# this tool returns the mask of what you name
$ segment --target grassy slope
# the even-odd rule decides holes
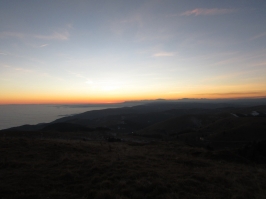
[[[146,144],[140,144],[128,142],[124,143],[91,142],[52,140],[10,138],[0,138],[0,174],[1,178],[0,185],[0,198],[115,198],[119,199],[130,198],[234,198],[266,198],[266,165],[252,165],[244,163],[242,159],[230,153],[225,154],[218,152],[212,152],[201,149],[191,148],[176,142],[162,142]]]
[[[236,117],[229,113],[222,113],[218,114],[192,115],[188,115],[172,118],[168,120],[154,124],[135,133],[142,136],[167,139],[176,139],[180,140],[185,141],[190,144],[196,146],[203,146],[210,145],[215,148],[239,147],[245,145],[250,142],[257,141],[266,140],[266,117]],[[240,110],[247,112],[255,109],[251,108],[248,110]],[[200,139],[204,137],[204,141]]]

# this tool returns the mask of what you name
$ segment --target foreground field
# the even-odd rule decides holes
[[[0,185],[0,199],[19,198],[85,198],[111,199],[142,198],[214,198],[266,198],[266,165],[253,164],[230,152],[222,151],[208,151],[204,149],[192,148],[177,142],[149,142],[145,143],[127,142],[110,143],[103,141],[69,141],[46,139],[6,138],[1,137],[0,142],[0,174],[1,178]]]

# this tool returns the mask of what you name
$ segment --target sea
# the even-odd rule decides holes
[[[39,105],[33,104],[35,105],[0,105],[0,130],[23,125],[26,124],[34,125],[35,124],[52,122],[53,121],[60,118],[77,114],[82,113],[87,111],[107,109],[108,108],[117,108],[122,106],[119,104],[102,104],[94,105],[96,104],[80,105]]]

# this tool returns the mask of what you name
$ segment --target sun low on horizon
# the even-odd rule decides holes
[[[72,1],[68,0],[42,1],[28,0],[22,1],[16,0],[12,1],[2,0],[0,6],[0,104],[77,103],[113,103],[134,100],[156,99],[205,98],[215,99],[220,98],[241,98],[266,97],[266,3],[260,0],[248,1],[237,0],[233,1],[193,0],[189,1],[179,0],[106,0],[90,1],[78,0]]]

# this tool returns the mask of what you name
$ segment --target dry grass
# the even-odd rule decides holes
[[[70,141],[11,138],[0,138],[0,199],[15,198],[79,198],[83,199],[87,198],[108,199],[145,198],[149,199],[160,198],[164,199],[177,198],[233,198],[237,199],[244,198],[266,198],[266,165],[253,165],[242,163],[236,159],[223,158],[220,153],[185,146],[176,142],[161,142],[150,144],[137,145],[130,143],[119,143]]]

